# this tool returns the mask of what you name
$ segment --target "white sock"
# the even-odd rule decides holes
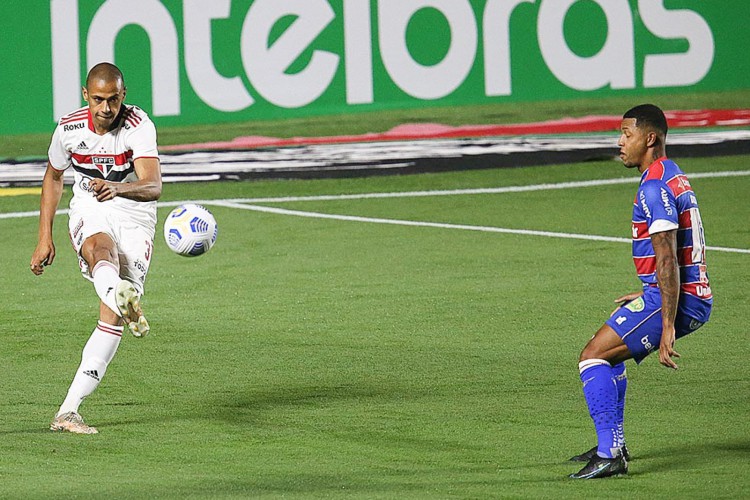
[[[57,414],[58,416],[68,412],[77,412],[80,405],[86,397],[92,393],[99,384],[105,373],[108,365],[114,356],[119,345],[123,331],[123,327],[110,325],[99,321],[83,350],[82,361],[77,371],[66,397]]]
[[[114,264],[104,260],[97,262],[91,272],[96,292],[102,302],[106,305],[119,316],[122,316],[116,304],[115,295],[115,290],[118,284],[121,280],[118,270]]]

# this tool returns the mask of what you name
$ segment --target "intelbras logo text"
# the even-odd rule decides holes
[[[255,0],[249,3],[227,0],[169,2],[181,7],[168,7],[158,0],[106,0],[88,18],[79,14],[79,0],[51,0],[51,29],[55,115],[60,115],[79,106],[81,65],[115,60],[115,43],[122,30],[133,25],[143,30],[149,46],[138,49],[119,46],[117,52],[150,50],[152,113],[158,116],[181,115],[187,85],[202,103],[215,111],[234,112],[250,108],[259,100],[278,108],[294,109],[307,106],[326,94],[326,104],[351,106],[373,104],[395,88],[410,98],[425,101],[453,97],[467,86],[472,95],[511,96],[529,86],[528,61],[542,61],[547,70],[543,76],[576,91],[689,86],[701,81],[712,67],[715,52],[714,35],[704,16],[688,8],[666,8],[663,0],[590,0],[584,3],[593,11],[571,28],[567,19],[584,7],[575,0]],[[432,16],[441,47],[416,46],[422,39],[410,26],[426,15]],[[602,32],[601,40],[590,41],[584,51],[570,46],[571,29]],[[652,53],[655,39],[686,41],[674,53]],[[532,43],[517,33],[535,32]],[[427,51],[431,56],[427,62],[422,55]],[[702,1],[689,4],[704,8]]]

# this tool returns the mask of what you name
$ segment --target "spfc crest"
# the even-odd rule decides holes
[[[95,167],[101,172],[104,178],[106,178],[111,170],[115,165],[115,158],[112,156],[92,156],[92,162]]]

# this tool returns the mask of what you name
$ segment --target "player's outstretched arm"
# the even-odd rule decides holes
[[[31,259],[30,266],[31,271],[36,275],[42,275],[44,266],[53,264],[55,256],[55,249],[52,232],[55,214],[59,205],[63,190],[63,177],[64,171],[55,170],[49,162],[44,176],[41,195],[39,225],[38,238],[38,242]]]
[[[680,285],[679,268],[677,256],[676,229],[652,234],[651,238],[655,253],[656,263],[656,274],[662,301],[662,335],[659,350],[659,357],[660,363],[669,368],[677,369],[677,365],[671,358],[680,358],[679,354],[674,350],[675,336],[675,320],[678,306]]]
[[[160,198],[162,189],[162,182],[159,158],[152,158],[139,158],[134,161],[134,166],[138,181],[129,183],[115,183],[99,179],[92,179],[90,184],[95,194],[98,201],[105,201],[110,200],[118,196],[129,199],[142,202],[155,201]]]

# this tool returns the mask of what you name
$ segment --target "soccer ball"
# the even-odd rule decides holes
[[[214,217],[205,207],[196,204],[186,203],[175,208],[167,217],[164,223],[164,236],[168,247],[177,254],[190,257],[201,255],[209,251],[215,242],[217,237],[218,228]]]

